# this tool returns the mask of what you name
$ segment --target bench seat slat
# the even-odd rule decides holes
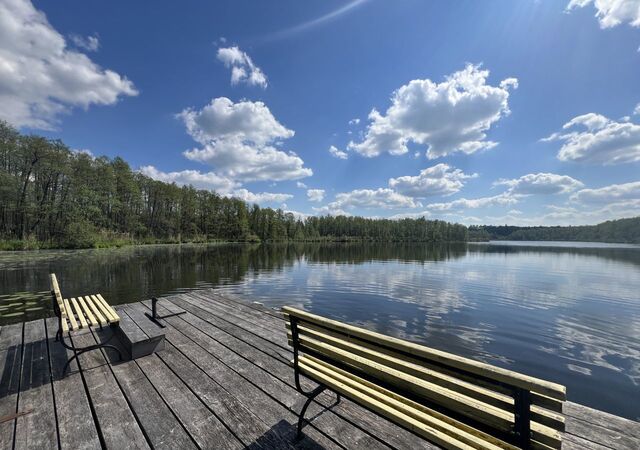
[[[65,309],[67,313],[68,319],[70,323],[72,331],[73,330],[75,330],[79,328],[75,318],[74,315],[73,311],[70,306],[69,301],[68,299],[63,299]]]
[[[89,325],[88,324],[84,316],[83,312],[76,299],[77,298],[71,298],[71,302],[75,310],[77,315],[80,322],[80,326],[81,328],[85,328]]]
[[[85,297],[84,295],[84,300],[91,310],[99,325],[106,325],[108,322],[101,312],[94,303],[91,297],[87,295]]]
[[[383,416],[389,418],[435,443],[447,449],[459,450],[490,449],[499,449],[499,447],[486,445],[481,447],[477,447],[469,445],[433,427],[387,405],[332,378],[325,375],[313,368],[300,363],[300,368],[303,374],[317,380],[331,388],[331,389],[349,397],[349,398]]]
[[[564,386],[511,371],[438,350],[430,348],[346,324],[290,307],[284,307],[283,311],[287,314],[317,325],[349,335],[365,339],[370,342],[379,344],[388,348],[406,352],[475,374],[503,382],[562,401],[566,400],[566,390]]]
[[[82,296],[78,296],[77,298],[88,321],[92,326],[96,326],[99,324],[98,323],[92,312],[85,302]]]
[[[116,323],[120,321],[120,317],[118,315],[116,311],[112,306],[108,304],[101,294],[100,295],[99,293],[94,296],[96,297],[98,302],[102,305],[103,309],[109,316],[109,321],[112,323]]]
[[[489,448],[515,449],[515,447],[481,431],[448,417],[443,414],[412,401],[393,392],[369,382],[350,373],[329,365],[322,361],[309,355],[304,355],[300,361],[301,367],[307,366],[312,368],[326,376],[334,379],[356,391],[360,392],[385,404],[392,408],[438,429],[454,438],[474,447]]]

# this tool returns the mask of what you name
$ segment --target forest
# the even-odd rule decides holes
[[[640,244],[640,217],[607,221],[596,225],[576,226],[537,226],[533,227],[503,226],[469,226],[469,240],[476,241],[501,240],[528,241],[578,241],[620,243],[633,243]]]
[[[396,220],[338,216],[311,217],[301,220],[291,213],[247,204],[240,199],[226,197],[211,191],[157,181],[133,170],[122,158],[93,157],[81,152],[72,152],[61,140],[51,140],[40,136],[22,134],[5,122],[0,121],[0,249],[81,248],[117,246],[130,244],[226,241],[266,242],[271,241],[344,241],[359,240],[382,241],[460,242],[467,241],[467,228],[463,225],[421,218]]]

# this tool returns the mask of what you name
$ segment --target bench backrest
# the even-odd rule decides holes
[[[560,448],[560,431],[564,431],[564,419],[562,415],[562,402],[567,399],[565,387],[560,385],[410,342],[370,331],[285,306],[283,310],[288,321],[288,337],[297,357],[298,351],[319,359],[338,368],[379,384],[402,396],[448,414],[452,417],[477,427],[507,442],[519,444],[518,434],[529,436],[536,447]]]
[[[62,295],[59,286],[56,275],[52,272],[50,275],[50,283],[51,291],[53,299],[59,310],[61,314],[64,314],[65,309]]]

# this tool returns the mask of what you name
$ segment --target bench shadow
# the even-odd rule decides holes
[[[274,425],[261,436],[252,443],[244,447],[245,450],[255,450],[267,448],[275,448],[282,447],[283,440],[288,444],[293,446],[294,448],[316,450],[324,449],[325,447],[308,436],[304,434],[300,440],[296,440],[296,424],[292,424],[283,419]]]

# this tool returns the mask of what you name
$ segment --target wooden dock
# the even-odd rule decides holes
[[[312,421],[305,428],[305,439],[295,442],[296,415],[305,399],[294,389],[293,372],[289,365],[292,354],[287,344],[283,319],[273,310],[210,290],[193,292],[160,299],[159,314],[183,311],[188,313],[167,319],[165,350],[124,364],[110,360],[111,355],[103,350],[83,354],[66,377],[60,375],[67,357],[66,350],[53,339],[58,326],[55,318],[0,327],[0,362],[2,369],[0,389],[0,449],[19,448],[173,448],[232,449],[289,448],[436,449],[433,445],[346,400],[329,409],[335,400],[332,394],[324,393],[306,414]],[[567,401],[564,412],[567,418],[563,449],[640,449],[640,424]],[[150,323],[144,313],[149,311],[149,301],[118,306],[119,313],[128,317],[144,329]],[[75,346],[85,346],[107,337],[100,332],[87,332],[72,339]]]

